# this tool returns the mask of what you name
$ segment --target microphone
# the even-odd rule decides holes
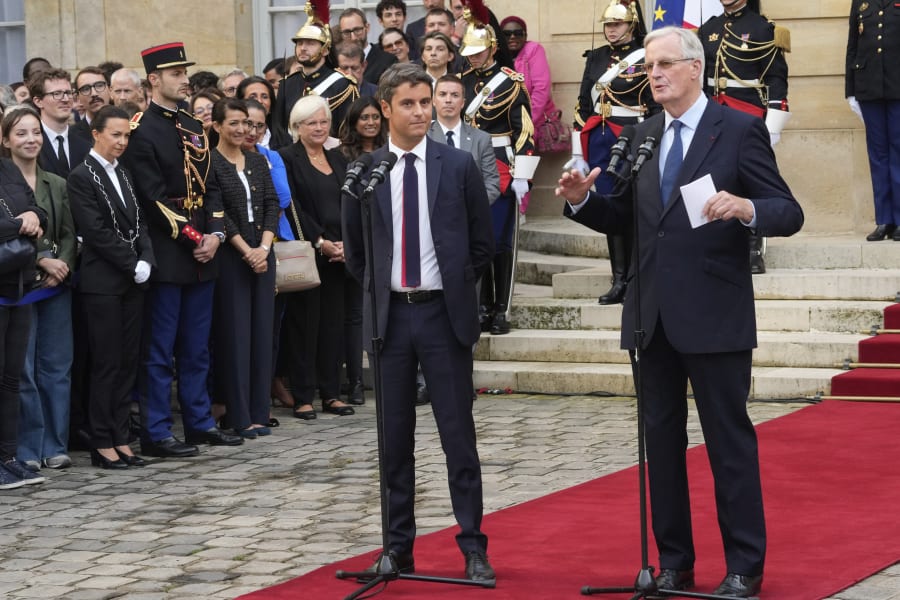
[[[369,182],[363,193],[363,195],[371,194],[376,186],[384,181],[389,171],[391,170],[398,159],[397,155],[393,152],[389,152],[385,160],[382,160],[372,172],[369,178]]]
[[[346,177],[343,185],[341,189],[342,193],[351,193],[352,187],[358,183],[361,177],[370,167],[373,161],[371,154],[367,153],[360,156],[348,169],[346,173]]]
[[[611,149],[611,158],[606,172],[615,174],[618,166],[625,154],[635,133],[635,127],[631,125],[627,125],[622,130],[621,134],[614,145]]]
[[[637,175],[647,160],[652,157],[657,142],[655,138],[648,135],[644,142],[640,146],[638,150],[638,155],[632,168],[632,174]]]

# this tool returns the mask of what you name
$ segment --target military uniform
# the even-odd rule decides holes
[[[466,105],[464,116],[467,123],[491,135],[500,177],[500,195],[491,207],[496,250],[491,283],[491,273],[486,274],[482,287],[482,306],[495,315],[506,314],[510,300],[514,267],[514,235],[518,213],[516,196],[510,185],[513,175],[515,156],[532,154],[534,150],[533,140],[534,128],[530,115],[531,105],[523,75],[496,63],[485,69],[470,69],[460,76],[465,89]],[[509,329],[504,315],[502,324],[492,329],[493,333],[506,333]],[[483,315],[486,324],[496,318]]]
[[[273,128],[288,131],[290,123],[290,112],[297,100],[310,94],[317,93],[328,100],[330,110],[332,114],[331,135],[337,138],[339,128],[351,103],[359,97],[359,92],[357,86],[352,79],[323,64],[318,70],[306,76],[301,70],[282,80],[273,110]],[[316,92],[316,88],[326,82],[334,74],[339,75],[323,90]]]
[[[212,307],[217,266],[216,257],[204,264],[194,258],[193,251],[203,243],[205,235],[215,234],[221,242],[224,238],[224,209],[211,165],[208,142],[200,121],[184,110],[167,108],[152,100],[146,112],[137,114],[132,120],[132,136],[122,160],[133,175],[135,193],[148,222],[150,236],[157,263],[146,299],[144,378],[141,397],[142,450],[145,454],[161,456],[190,456],[198,454],[198,448],[178,442],[172,435],[171,387],[173,382],[173,355],[178,369],[178,395],[187,440],[234,445],[242,440],[217,430],[211,415],[207,384]],[[142,56],[148,73],[195,64],[185,61],[182,44],[168,44],[143,51]]]
[[[896,67],[900,56],[900,5],[894,0],[853,0],[849,17],[849,31],[846,58],[845,95],[858,101],[866,129],[866,138],[874,198],[876,223],[880,227],[868,237],[869,241],[877,241],[893,235],[893,240],[900,241],[896,228],[900,223],[900,136],[900,70]]]

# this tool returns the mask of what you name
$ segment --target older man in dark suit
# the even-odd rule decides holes
[[[343,240],[347,267],[367,291],[375,287],[376,306],[367,293],[364,305],[364,331],[371,332],[373,318],[381,344],[379,353],[383,384],[382,407],[387,447],[382,458],[388,490],[388,550],[401,572],[413,572],[415,463],[414,450],[416,372],[419,362],[431,386],[432,406],[447,461],[449,485],[454,513],[461,528],[456,540],[465,557],[466,577],[479,582],[496,579],[487,557],[487,536],[480,530],[483,512],[481,472],[472,413],[472,346],[479,338],[476,281],[494,254],[489,205],[482,177],[471,155],[425,138],[431,121],[432,95],[431,78],[417,65],[403,64],[390,67],[378,84],[382,110],[390,128],[390,143],[372,154],[376,165],[392,151],[400,158],[384,184],[375,190],[372,228],[373,264],[367,264],[363,248],[364,230],[359,201],[343,202]]]
[[[746,254],[748,235],[789,236],[801,228],[804,214],[779,173],[763,120],[710,102],[702,92],[703,48],[694,33],[672,27],[653,31],[645,40],[646,63],[654,98],[665,110],[637,126],[632,154],[649,135],[660,141],[660,148],[630,185],[608,197],[587,191],[600,172],[596,168],[586,177],[576,171],[563,174],[557,193],[568,200],[565,213],[577,221],[603,232],[620,232],[632,227],[636,209],[639,240],[629,278],[639,278],[640,307],[634,285],[628,288],[622,319],[622,346],[634,353],[637,310],[646,333],[641,343],[642,402],[646,428],[653,527],[661,570],[656,582],[660,589],[679,590],[693,586],[694,553],[686,467],[687,382],[691,382],[714,477],[718,512],[728,574],[714,593],[731,597],[755,597],[762,584],[766,540],[756,434],[745,408],[750,386],[752,350],[756,345],[753,286]],[[717,190],[699,210],[708,223],[693,228],[679,187],[709,174]],[[636,205],[631,202],[632,187],[636,187]]]

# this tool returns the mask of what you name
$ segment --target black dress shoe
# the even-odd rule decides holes
[[[243,438],[237,435],[229,434],[215,427],[213,427],[205,431],[194,431],[186,433],[186,441],[190,444],[194,444],[207,443],[211,445],[236,446],[243,444]]]
[[[142,457],[135,455],[127,455],[117,449],[116,448],[116,452],[121,460],[129,467],[142,467],[146,466],[147,462]]]
[[[418,406],[425,405],[430,403],[430,396],[426,384],[418,384],[417,388],[415,404]]]
[[[753,576],[747,576],[734,573],[728,573],[721,583],[712,594],[736,598],[747,598],[757,596],[761,589],[763,579],[763,575]]]
[[[173,437],[169,437],[155,442],[145,441],[141,440],[141,453],[150,456],[179,458],[196,456],[199,455],[199,449],[195,446],[186,444]]]
[[[485,553],[477,551],[474,551],[465,553],[465,570],[466,578],[473,581],[489,581],[497,579],[495,573],[489,562]]]
[[[318,417],[311,403],[304,403],[299,405],[293,409],[293,417],[304,420],[314,420]],[[309,410],[299,410],[304,407],[309,407]]]
[[[867,241],[881,241],[887,238],[895,235],[897,230],[896,225],[892,224],[882,224],[877,226],[866,238]]]
[[[694,587],[695,583],[694,569],[681,570],[673,569],[661,569],[659,574],[655,579],[657,589],[671,591],[679,591],[688,590]],[[652,595],[647,597],[651,599],[662,597]]]
[[[333,414],[340,416],[347,416],[354,415],[355,411],[352,406],[346,405],[337,405],[338,399],[332,398],[331,400],[322,400],[322,412]]]
[[[95,448],[90,450],[91,464],[94,466],[100,467],[104,469],[127,469],[128,465],[123,461],[121,459],[111,460],[102,455]]]
[[[411,574],[415,573],[414,556],[410,553],[402,553],[393,551],[389,551],[387,556],[390,558],[398,573],[405,574]],[[366,583],[379,574],[386,573],[390,567],[384,563],[386,557],[384,553],[378,555],[378,557],[372,566],[365,570],[365,575],[360,576],[356,579],[360,583]]]
[[[762,254],[758,252],[753,252],[755,253],[751,253],[750,260],[750,265],[751,273],[755,275],[758,274],[766,274],[766,268],[764,260]]]
[[[361,380],[357,380],[353,385],[348,394],[347,403],[354,405],[365,405],[365,398],[364,385]]]
[[[900,228],[895,228],[895,229],[892,236],[893,241],[900,241]]]
[[[609,305],[623,302],[627,286],[624,280],[619,279],[615,281],[609,290],[598,298],[598,303],[601,305]]]
[[[493,335],[501,335],[508,334],[512,328],[506,317],[504,312],[497,312],[494,317],[490,329],[490,333]]]

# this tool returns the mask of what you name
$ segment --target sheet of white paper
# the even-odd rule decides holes
[[[682,197],[693,229],[710,222],[706,217],[701,216],[701,212],[704,206],[709,199],[716,194],[716,189],[710,174],[708,174],[680,188]]]

